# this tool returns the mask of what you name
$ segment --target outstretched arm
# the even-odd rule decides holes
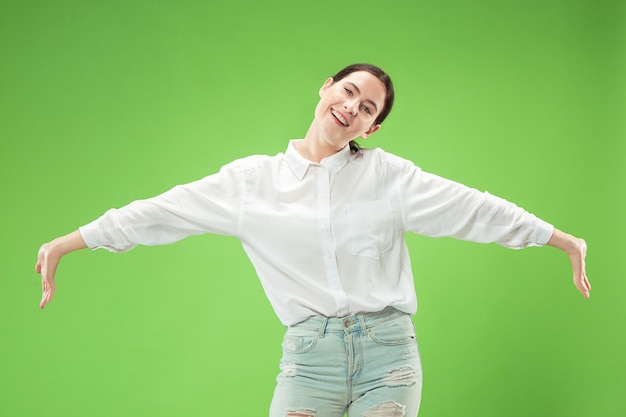
[[[574,284],[583,295],[588,299],[591,288],[586,272],[585,263],[585,258],[587,250],[587,246],[584,240],[555,229],[553,234],[547,244],[562,250],[568,254],[573,272],[573,278]]]
[[[54,279],[56,270],[59,262],[62,257],[71,252],[88,247],[87,246],[78,230],[67,235],[58,238],[41,246],[38,253],[38,257],[36,267],[36,272],[41,274],[42,284],[42,297],[39,308],[43,309],[47,303],[51,301],[55,291],[55,284]]]

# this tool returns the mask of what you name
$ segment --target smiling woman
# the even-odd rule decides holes
[[[426,172],[412,162],[378,149],[361,149],[353,143],[356,137],[366,138],[378,131],[393,105],[394,92],[390,77],[379,68],[365,63],[347,67],[323,83],[314,118],[303,139],[290,141],[285,154],[251,156],[229,163],[217,173],[191,183],[178,186],[158,196],[107,211],[104,215],[74,232],[43,245],[39,251],[36,269],[42,275],[42,308],[51,301],[55,291],[54,279],[59,261],[67,253],[84,248],[104,248],[114,252],[128,251],[138,245],[165,245],[192,235],[210,233],[237,236],[249,257],[278,318],[287,328],[282,347],[283,355],[269,416],[318,416],[341,417],[345,414],[363,416],[417,416],[421,398],[422,374],[417,342],[411,315],[417,312],[417,300],[405,236],[409,232],[436,237],[447,236],[481,243],[494,242],[513,249],[549,244],[567,252],[573,269],[574,284],[586,298],[591,290],[585,271],[586,242],[562,232],[510,202]]]
[[[337,143],[332,143],[329,151],[341,149],[345,146],[345,140],[341,137],[348,137],[348,143],[353,152],[357,152],[359,148],[353,138],[358,137],[365,138],[377,131],[392,109],[395,95],[391,79],[381,68],[368,64],[353,64],[343,69],[332,77],[328,78],[320,90],[321,99],[316,109],[315,115],[317,121],[327,121],[328,117],[343,129],[336,132],[341,134],[336,139]],[[319,161],[329,154],[324,149],[319,149],[305,137],[305,145],[298,150],[313,160]],[[321,126],[314,123],[306,137],[314,137],[320,134],[314,128],[321,128],[324,133],[333,135]]]

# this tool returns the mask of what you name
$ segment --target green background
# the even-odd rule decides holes
[[[588,271],[594,289],[588,302],[573,288],[568,257],[551,247],[519,251],[452,240],[408,236],[420,308],[415,318],[424,370],[424,388],[421,416],[509,416],[594,417],[626,415],[625,253],[626,163],[624,2],[618,0],[518,1],[228,1],[0,1],[0,164],[2,189],[0,311],[0,416],[42,416],[266,416],[277,372],[283,328],[274,315],[253,270],[235,238],[205,235],[164,247],[142,248],[123,254],[83,251],[69,255],[59,267],[55,301],[44,311],[38,310],[40,279],[34,271],[37,250],[41,243],[76,229],[107,210],[213,173],[223,164],[245,155],[282,153],[289,139],[303,136],[311,122],[319,88],[327,76],[349,63],[364,61],[380,65],[393,76],[397,92],[396,106],[380,132],[364,142],[411,159],[425,169],[514,201],[563,230],[585,238],[589,246]]]

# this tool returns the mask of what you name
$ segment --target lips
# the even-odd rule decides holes
[[[331,109],[331,114],[337,123],[345,127],[349,126],[349,124],[347,120],[342,114],[337,111],[333,109]]]

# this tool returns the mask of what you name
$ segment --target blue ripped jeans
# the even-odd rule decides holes
[[[345,412],[350,417],[416,417],[421,399],[422,373],[414,326],[410,316],[393,308],[388,308],[380,312],[359,314],[341,318],[329,318],[322,316],[314,316],[288,328],[283,341],[283,355],[280,365],[281,371],[277,378],[277,384],[270,410],[270,417],[343,417]]]

